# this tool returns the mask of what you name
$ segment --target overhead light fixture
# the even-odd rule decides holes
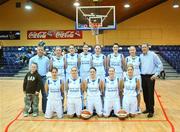
[[[76,7],[80,6],[79,0],[76,0],[73,5]]]
[[[173,8],[179,8],[179,4],[173,4]]]
[[[179,8],[179,3],[180,5],[179,0],[174,0],[173,4],[173,8]]]
[[[130,6],[130,4],[126,4],[125,3],[124,8],[129,8]]]
[[[27,1],[25,4],[25,9],[27,10],[31,10],[32,9],[32,5],[30,1]]]

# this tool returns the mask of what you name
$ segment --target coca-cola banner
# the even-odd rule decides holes
[[[70,30],[54,30],[56,31],[48,30],[30,30],[28,31],[27,32],[27,39],[82,39],[82,31]]]

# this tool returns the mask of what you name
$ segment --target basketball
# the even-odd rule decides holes
[[[86,109],[82,111],[81,114],[81,118],[85,120],[89,119],[90,118],[92,114],[87,110]]]
[[[117,117],[121,120],[125,120],[123,119],[127,118],[128,115],[126,111],[125,110],[121,110],[117,113]]]

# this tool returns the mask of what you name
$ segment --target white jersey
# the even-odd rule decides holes
[[[91,80],[89,76],[86,80],[87,84],[87,96],[90,97],[100,97],[101,94],[100,89],[100,78],[96,78],[95,80]]]
[[[78,54],[75,53],[72,55],[69,53],[65,55],[66,63],[67,67],[66,70],[66,74],[69,73],[70,73],[72,67],[77,67],[78,65],[77,66],[78,62]]]
[[[58,58],[59,57],[53,56],[52,55],[52,59],[51,57],[53,67],[56,67],[58,70],[58,75],[64,75],[64,71],[65,73],[64,68],[64,57],[62,56]]]
[[[140,75],[140,60],[139,56],[131,57],[133,56],[128,56],[127,58],[126,56],[126,61],[127,65],[130,64],[132,64],[134,68],[134,75],[136,76]]]
[[[97,75],[101,74],[105,75],[105,70],[104,63],[105,55],[101,54],[97,56],[95,53],[92,57],[93,61],[92,62],[94,67],[96,68],[97,72],[96,71]]]
[[[119,97],[119,79],[117,78],[113,79],[115,80],[110,80],[109,77],[106,77],[105,80],[105,98],[114,98]]]
[[[68,87],[67,97],[81,97],[82,96],[81,85],[81,77],[80,79],[79,77],[75,80],[71,78],[70,77],[67,81],[68,85]]]
[[[108,55],[109,61],[109,66],[114,68],[116,73],[118,74],[123,72],[122,67],[122,59],[123,55],[121,54],[117,54],[117,56],[113,55],[115,54],[113,53]]]
[[[92,57],[91,53],[88,52],[86,55],[83,53],[82,52],[79,56],[81,61],[80,62],[80,73],[87,72],[89,72],[89,70],[91,66]]]
[[[62,81],[59,79],[54,80],[51,78],[50,77],[47,81],[48,85],[48,98],[47,96],[48,100],[50,99],[51,100],[61,100],[62,98],[60,87],[61,87]]]
[[[137,81],[137,77],[136,76],[132,76],[134,77],[130,79],[128,76],[128,75],[124,77],[124,96],[137,96],[138,93],[136,87]]]

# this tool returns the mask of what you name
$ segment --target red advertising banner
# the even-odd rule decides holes
[[[28,31],[27,32],[27,39],[82,39],[82,31],[70,30],[53,30],[55,31],[49,30],[30,30]]]

